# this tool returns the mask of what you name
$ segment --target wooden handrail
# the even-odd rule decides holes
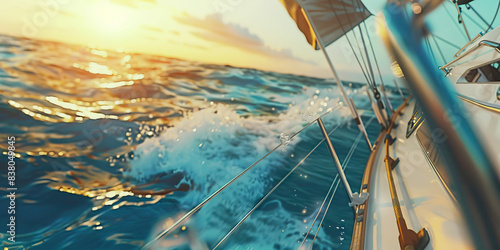
[[[355,217],[356,215],[356,221],[354,226],[350,249],[353,250],[358,250],[365,249],[364,246],[365,239],[366,223],[367,213],[370,199],[366,199],[368,200],[363,204],[356,206]],[[370,186],[373,167],[378,154],[378,151],[382,142],[386,133],[384,128],[380,133],[374,145],[374,149],[370,155],[363,176],[360,190],[365,190],[365,192],[370,193]],[[399,107],[393,114],[393,118],[399,115],[404,106],[407,106],[407,102],[408,103],[404,97],[400,91],[403,101],[405,101]]]
[[[427,230],[424,228],[421,229],[418,234],[413,231],[407,227],[400,205],[394,181],[392,174],[392,170],[399,163],[399,159],[395,160],[389,156],[389,147],[393,142],[390,135],[395,123],[396,117],[398,116],[394,115],[392,119],[391,123],[387,131],[385,141],[385,162],[388,180],[391,196],[393,206],[397,223],[399,234],[399,241],[401,249],[407,250],[414,249],[422,249],[428,244],[429,240],[429,236]],[[399,114],[404,106],[407,104],[411,96],[405,100],[405,102],[397,109],[396,114]]]

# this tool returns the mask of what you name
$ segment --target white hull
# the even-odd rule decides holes
[[[399,163],[392,172],[397,193],[403,217],[406,221],[408,228],[416,232],[423,228],[427,229],[431,240],[425,249],[474,249],[474,244],[470,236],[471,230],[466,225],[463,214],[451,191],[434,165],[438,156],[437,152],[427,152],[427,145],[415,131],[406,139],[407,123],[412,118],[415,101],[403,109],[403,114],[397,117],[396,122],[399,126],[391,131],[391,136],[397,140],[389,147],[390,157],[400,159]],[[500,108],[497,91],[500,86],[500,82],[489,82],[483,74],[474,82],[468,82],[464,77],[470,70],[496,62],[500,62],[500,52],[490,47],[481,47],[474,49],[481,41],[488,40],[496,42],[500,41],[500,28],[497,28],[470,45],[465,50],[466,56],[449,65],[449,73],[447,77],[452,82],[457,94],[462,100],[462,105],[457,107],[468,119],[476,131],[496,167],[496,174],[500,174],[500,155],[497,144],[500,140]],[[400,248],[398,237],[399,232],[388,181],[388,176],[385,163],[385,140],[380,140],[373,164],[365,175],[369,175],[369,189],[370,197],[364,207],[363,221],[357,221],[356,224],[367,223],[363,226],[365,234],[355,233],[360,227],[354,231],[353,240],[360,240],[365,244],[352,244],[351,249],[396,249]]]
[[[473,248],[464,223],[455,202],[443,185],[424,153],[414,133],[410,138],[406,139],[406,122],[412,117],[413,103],[403,109],[404,114],[397,119],[398,127],[392,131],[391,135],[397,139],[390,147],[391,157],[395,158],[399,157],[401,161],[392,172],[395,182],[401,208],[408,227],[417,233],[422,227],[428,230],[430,237],[430,242],[425,249],[469,249]],[[379,150],[373,167],[370,186],[370,197],[366,217],[366,228],[364,249],[400,249],[398,238],[399,234],[389,188],[386,168],[384,160],[385,156],[384,150]],[[376,147],[386,148],[383,140],[382,144]]]

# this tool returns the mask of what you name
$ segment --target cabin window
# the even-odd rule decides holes
[[[462,79],[463,80],[458,82],[477,83],[491,83],[495,82],[496,83],[500,82],[500,61],[494,61],[494,62],[474,68],[470,69],[463,75]]]

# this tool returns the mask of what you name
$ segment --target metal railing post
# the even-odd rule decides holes
[[[460,60],[474,51],[481,48],[481,47],[485,46],[493,48],[499,53],[500,53],[500,43],[499,43],[492,41],[486,40],[482,40],[484,41],[481,41],[474,47],[468,50],[461,54],[456,58],[450,62],[439,68],[442,70],[448,75],[448,73],[452,70],[448,71],[447,68],[447,67],[456,62]]]
[[[323,135],[328,148],[331,155],[335,163],[335,166],[338,172],[338,174],[344,186],[350,201],[349,205],[352,206],[363,204],[368,197],[368,193],[364,192],[360,194],[356,193],[353,194],[350,186],[345,175],[338,157],[325,128],[321,118],[318,118],[317,121]]]
[[[464,50],[472,43],[474,42],[483,35],[481,32],[476,36],[476,37],[471,40],[458,51],[453,57],[456,57]]]

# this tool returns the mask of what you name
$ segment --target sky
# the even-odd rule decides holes
[[[70,0],[0,0],[0,6],[4,11],[0,17],[0,33],[4,34],[90,46],[111,50],[118,50],[159,55],[188,60],[253,68],[272,71],[319,77],[331,78],[332,74],[322,53],[312,49],[278,0]],[[345,37],[329,46],[327,50],[342,80],[363,81],[363,76]],[[455,7],[448,2],[432,14],[430,19],[440,24],[432,28],[435,33],[450,40],[461,47],[467,42],[463,30],[456,24],[457,16]],[[390,61],[374,31],[374,16],[365,21],[380,64],[382,73],[387,80],[394,78],[390,70]],[[479,0],[471,4],[490,22],[496,9],[497,0]],[[470,17],[477,23],[484,26],[471,10],[463,8],[467,15],[464,19],[473,38],[480,30]],[[364,1],[371,13],[378,13],[384,1],[371,1]],[[457,49],[438,40],[448,59]],[[494,25],[500,23],[500,16]],[[351,42],[354,35],[350,34]]]

